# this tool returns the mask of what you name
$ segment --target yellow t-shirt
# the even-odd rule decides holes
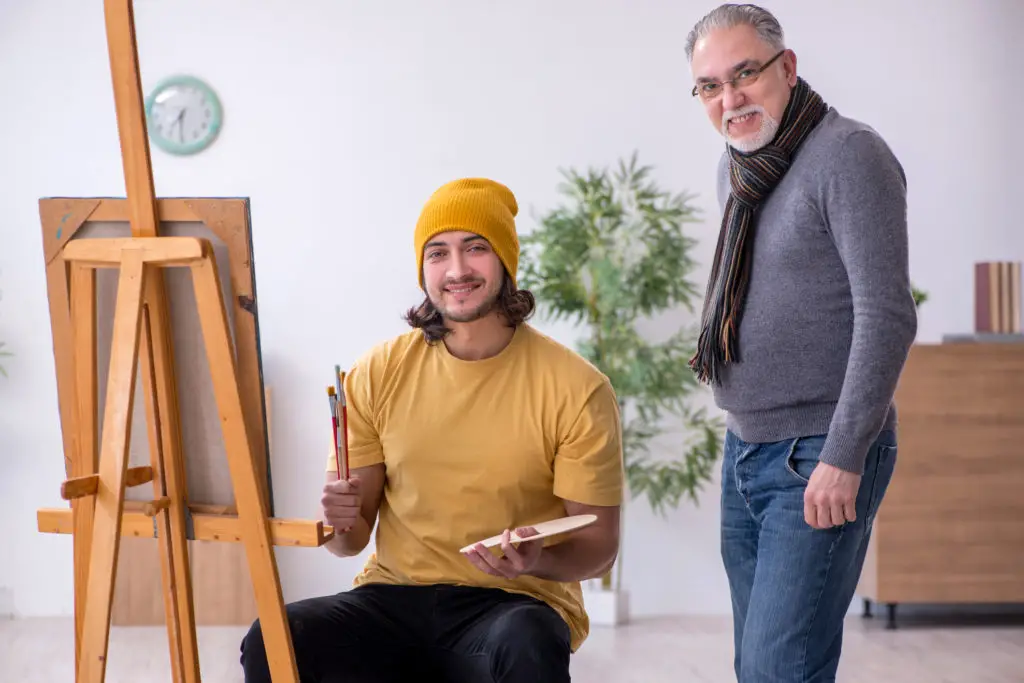
[[[474,567],[459,551],[464,546],[505,530],[565,516],[563,499],[591,505],[612,506],[622,504],[624,476],[620,418],[616,395],[606,377],[577,353],[524,324],[518,327],[509,345],[494,358],[466,362],[451,355],[443,343],[429,345],[417,329],[376,347],[356,363],[346,378],[351,469],[383,462],[387,472],[375,535],[376,549],[354,583],[445,584],[491,587],[529,594],[550,604],[570,626],[572,650],[576,650],[590,631],[579,582],[559,583],[524,575],[514,580],[490,576]],[[326,468],[336,472],[333,450]]]

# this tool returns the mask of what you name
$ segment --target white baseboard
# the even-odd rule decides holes
[[[13,619],[15,616],[13,589],[4,586],[0,586],[0,619]]]
[[[592,626],[617,626],[628,623],[629,613],[629,607],[628,592],[622,591],[591,589],[584,589],[583,594],[585,607]]]

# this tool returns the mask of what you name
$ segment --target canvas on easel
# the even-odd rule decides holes
[[[273,547],[282,544],[318,547],[334,533],[320,521],[274,519],[267,457],[267,427],[259,367],[251,257],[238,264],[238,238],[248,241],[248,211],[242,231],[227,229],[230,199],[159,200],[155,197],[143,106],[131,0],[104,0],[106,28],[127,197],[123,200],[89,199],[42,200],[41,207],[66,475],[59,491],[72,508],[43,508],[36,513],[40,532],[73,534],[75,603],[75,675],[79,683],[103,683],[123,538],[156,538],[173,681],[200,681],[190,542],[238,543],[243,551],[274,682],[297,683],[296,664]],[[215,234],[196,235],[196,224],[203,224]],[[184,222],[186,235],[168,225]],[[112,223],[127,224],[118,236]]]
[[[195,236],[210,240],[217,262],[238,364],[238,376],[262,497],[273,516],[262,367],[260,359],[259,326],[249,204],[246,199],[173,198],[157,200],[160,234],[171,236]],[[201,337],[192,285],[185,271],[173,268],[163,273],[173,333],[171,343],[179,406],[181,445],[193,465],[187,472],[186,485],[190,512],[234,511],[234,503],[223,442],[209,435],[218,433],[217,411]],[[59,388],[72,386],[70,358],[75,344],[70,335],[70,312],[64,302],[68,285],[67,270],[60,251],[71,240],[130,236],[126,200],[104,198],[49,198],[39,201]],[[196,625],[248,625],[257,615],[250,589],[232,578],[246,573],[244,550],[238,545],[189,540],[189,561],[194,574],[195,616]],[[152,536],[126,538],[121,548],[112,616],[113,625],[163,625],[166,617],[160,586],[158,545]],[[117,272],[105,269],[96,272],[97,362],[100,369],[108,366]],[[138,401],[133,410],[130,464],[147,464],[151,457],[145,425],[146,407]],[[61,401],[62,431],[68,438],[75,432],[70,416],[73,401]],[[140,510],[141,491],[127,491],[128,509]],[[96,395],[100,406],[105,396],[105,374],[100,372]],[[137,390],[142,384],[141,372],[136,380]]]
[[[75,540],[75,577],[76,601],[84,594],[83,607],[76,606],[78,680],[102,682],[109,639],[110,613],[121,537],[155,530],[160,544],[172,662],[176,680],[200,680],[187,553],[184,543],[188,536],[210,540],[243,542],[275,680],[294,680],[294,660],[272,545],[280,541],[319,545],[327,533],[321,522],[271,519],[265,510],[252,457],[218,272],[209,240],[191,237],[75,239],[61,251],[70,269],[71,326],[77,342],[73,353],[78,418],[72,465],[76,475],[65,481],[61,495],[77,504],[68,516],[64,510],[39,510],[39,524],[42,531],[55,531],[70,518]],[[189,462],[180,452],[163,449],[158,434],[169,412],[157,396],[157,387],[166,386],[167,377],[157,379],[155,317],[145,291],[164,268],[184,268],[192,277],[204,351],[208,361],[238,515],[215,511],[190,516],[182,482]],[[103,268],[119,270],[106,399],[102,413],[102,440],[95,439],[96,425],[87,416],[97,415],[96,387],[96,271]],[[147,406],[146,428],[154,448],[150,465],[132,465],[129,461],[133,407],[141,397]],[[139,512],[125,510],[127,488],[152,484],[152,493]],[[140,369],[145,380],[142,396],[137,396],[135,376]],[[187,533],[181,524],[186,517],[192,522]]]

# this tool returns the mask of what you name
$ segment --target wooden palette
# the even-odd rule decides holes
[[[564,533],[588,526],[597,520],[597,516],[592,514],[585,514],[565,517],[533,525],[529,525],[536,530],[537,534],[524,538],[520,537],[515,533],[511,533],[511,541],[515,543],[533,541]],[[459,551],[464,553],[474,548],[478,543],[487,548],[499,546],[502,541],[502,533],[466,546]]]

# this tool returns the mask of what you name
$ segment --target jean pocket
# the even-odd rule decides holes
[[[867,506],[869,519],[873,519],[886,493],[893,474],[897,457],[897,446],[884,444],[878,446],[878,450],[873,478]]]
[[[819,458],[825,439],[825,435],[819,436],[799,437],[792,440],[785,455],[783,463],[786,471],[801,483],[806,485],[819,462]]]

